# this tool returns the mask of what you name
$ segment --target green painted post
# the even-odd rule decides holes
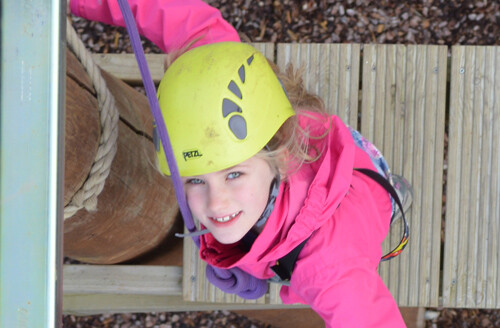
[[[66,0],[55,0],[1,0],[1,80],[0,97],[1,101],[0,124],[0,327],[61,327],[62,221],[62,199],[64,144],[65,40]]]

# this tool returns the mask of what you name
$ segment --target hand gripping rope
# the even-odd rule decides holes
[[[186,201],[182,183],[169,138],[156,95],[156,90],[147,64],[137,28],[133,15],[127,0],[117,0],[122,13],[139,68],[144,85],[150,107],[155,121],[159,136],[165,151],[166,158],[170,171],[176,196],[185,225],[192,235],[192,239],[199,248],[200,246],[200,237],[196,233],[198,232]],[[225,292],[236,294],[247,299],[255,299],[264,295],[267,290],[267,281],[256,278],[237,268],[227,269],[221,269],[207,265],[206,276],[211,283],[220,289]]]

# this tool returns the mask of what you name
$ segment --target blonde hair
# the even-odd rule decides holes
[[[290,102],[296,113],[286,121],[271,139],[265,149],[257,154],[263,158],[285,178],[290,175],[299,170],[304,163],[311,163],[319,159],[324,149],[324,145],[319,147],[311,145],[310,141],[323,139],[329,133],[330,127],[326,128],[319,133],[310,131],[308,126],[302,127],[299,123],[299,116],[306,116],[321,123],[329,120],[323,102],[320,97],[306,90],[302,78],[303,66],[296,70],[291,63],[286,68],[285,72],[281,72],[275,64],[269,61],[271,66],[283,85],[287,93]],[[311,115],[310,112],[316,113],[320,115]]]
[[[324,104],[320,97],[306,90],[302,77],[303,67],[295,69],[292,64],[288,65],[283,73],[276,64],[268,60],[268,62],[279,79],[287,93],[288,98],[296,114],[284,122],[284,123],[267,144],[265,148],[255,155],[260,157],[267,161],[271,168],[284,179],[288,176],[299,170],[304,163],[311,163],[319,159],[323,151],[324,145],[319,148],[311,144],[310,140],[321,140],[327,135],[331,127],[328,127],[319,133],[315,131],[314,135],[308,128],[300,126],[298,116],[306,116],[322,124],[329,119],[325,109]],[[180,56],[191,48],[195,43],[201,39],[201,37],[191,41],[180,49],[173,51],[165,56],[164,65],[164,71]],[[311,112],[320,115],[310,115]]]

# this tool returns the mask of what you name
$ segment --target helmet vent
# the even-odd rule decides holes
[[[230,116],[228,123],[229,128],[236,137],[241,140],[245,139],[247,135],[247,126],[246,121],[242,115],[237,114]],[[229,99],[223,99],[222,108],[223,115],[224,119],[233,113],[242,113],[242,110],[236,103]],[[241,90],[238,85],[234,80],[231,80],[228,86],[228,90],[232,92],[234,95],[240,99],[242,99],[242,94]],[[246,77],[245,66],[242,64],[238,70],[238,75],[241,83],[245,83]],[[247,59],[247,64],[249,65],[253,62],[254,54]]]
[[[233,80],[229,83],[228,88],[229,90],[239,98],[242,99],[242,95],[240,90],[236,83]]]
[[[242,64],[241,66],[238,70],[238,74],[242,83],[245,83],[245,68]]]
[[[247,131],[246,122],[244,118],[242,116],[238,115],[233,115],[229,120],[229,127],[230,129],[237,138],[241,140],[245,139],[247,135]]]
[[[226,117],[230,114],[234,112],[238,112],[241,113],[242,111],[240,107],[232,101],[229,99],[225,98],[223,101],[222,106],[223,117],[225,118]]]
[[[254,58],[254,55],[253,55],[247,59],[247,62],[249,66],[252,62]]]

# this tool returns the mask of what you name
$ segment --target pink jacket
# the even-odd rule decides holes
[[[349,130],[338,117],[332,116],[331,129],[324,140],[326,147],[320,159],[314,163],[305,165],[282,184],[275,208],[249,252],[245,252],[235,245],[221,245],[209,234],[202,236],[200,255],[207,262],[222,268],[238,267],[257,277],[265,279],[274,275],[270,268],[279,259],[311,235],[299,256],[292,277],[290,287],[282,286],[281,297],[284,303],[308,303],[325,321],[327,327],[405,327],[396,303],[376,271],[382,254],[381,244],[388,231],[392,207],[388,193],[372,180],[352,168],[375,168],[367,154],[355,146]],[[195,46],[216,42],[240,40],[231,26],[221,18],[219,11],[198,0],[131,0],[130,4],[140,32],[166,52],[181,47],[198,36],[204,36]],[[71,9],[73,13],[88,19],[124,26],[120,11],[115,1],[99,0],[71,0]],[[301,116],[300,122],[320,134],[330,125],[323,118],[322,122]]]
[[[201,37],[202,39],[194,44],[197,46],[218,42],[231,41],[240,42],[239,36],[232,26],[223,19],[219,11],[200,0],[128,0],[140,34],[146,37],[166,53],[182,48],[191,41]],[[70,0],[70,9],[73,14],[87,19],[124,27],[125,25],[117,0]]]
[[[392,207],[388,193],[374,181],[364,175],[353,170],[353,168],[374,168],[369,156],[354,144],[350,131],[338,117],[333,116],[331,130],[326,139],[326,148],[321,158],[312,164],[307,164],[281,184],[275,208],[249,252],[245,252],[235,245],[224,245],[219,243],[209,234],[202,236],[201,257],[210,264],[225,268],[238,267],[259,278],[266,279],[275,275],[269,268],[304,240],[311,236],[300,253],[292,277],[290,287],[283,286],[280,295],[284,304],[297,303],[309,304],[325,321],[328,327],[405,327],[396,303],[376,271],[382,255],[381,244],[388,231]],[[301,124],[322,132],[329,124],[301,116]]]

